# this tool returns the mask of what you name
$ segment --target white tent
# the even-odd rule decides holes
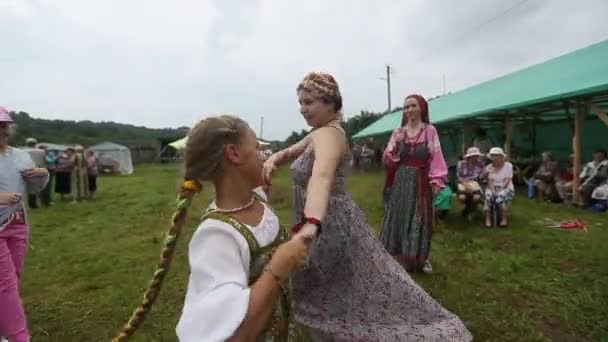
[[[124,175],[132,174],[134,170],[130,151],[127,147],[113,143],[109,142],[104,142],[90,147],[87,149],[93,151],[95,155],[100,161],[102,163],[104,159],[110,159],[118,163],[118,168],[120,173]]]
[[[58,144],[41,142],[36,145],[36,147],[40,148],[44,146],[46,147],[48,151],[62,152],[66,150],[68,148],[73,146]]]

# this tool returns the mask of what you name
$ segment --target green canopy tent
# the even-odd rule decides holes
[[[470,130],[475,126],[485,129],[495,146],[501,143],[512,161],[526,157],[534,161],[540,151],[549,150],[562,160],[574,152],[575,177],[574,188],[578,186],[580,170],[583,160],[590,158],[592,149],[606,147],[605,137],[608,133],[608,118],[605,114],[591,113],[589,104],[598,105],[605,112],[608,107],[608,39],[600,42],[510,74],[465,89],[449,95],[441,96],[429,102],[431,120],[438,128],[446,160],[455,161],[471,144]],[[401,112],[397,111],[388,114],[353,136],[355,140],[373,136],[387,136],[400,124]]]
[[[471,142],[470,131],[474,126],[483,127],[496,145],[503,143],[510,156],[512,151],[520,156],[533,156],[544,150],[551,150],[561,159],[566,159],[573,151],[572,134],[575,126],[579,126],[580,146],[585,157],[590,156],[593,149],[606,146],[604,137],[608,132],[608,127],[586,108],[586,101],[592,101],[604,108],[608,108],[608,40],[606,40],[524,69],[465,89],[452,94],[438,97],[429,102],[431,121],[439,129],[445,156],[455,160]],[[357,141],[371,136],[387,139],[393,129],[399,126],[403,112],[397,111],[387,114],[352,137]]]

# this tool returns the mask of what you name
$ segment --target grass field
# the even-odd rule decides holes
[[[519,196],[514,202],[509,229],[483,229],[480,222],[465,224],[455,208],[446,221],[436,225],[432,248],[433,276],[414,276],[434,297],[464,320],[478,341],[608,341],[608,216],[583,212],[560,205],[540,204]],[[38,209],[31,213],[31,244],[23,277],[22,292],[34,341],[107,341],[125,321],[139,302],[156,263],[161,245],[174,206],[174,191],[178,183],[178,168],[171,166],[138,167],[134,175],[123,177],[104,177],[99,180],[99,200],[75,205],[57,203],[50,209]],[[205,203],[212,197],[208,188],[196,201],[173,264],[158,301],[133,341],[175,341],[174,330],[183,302],[188,274],[186,247]],[[380,197],[382,174],[353,175],[349,185],[354,197],[367,214],[374,229],[379,229],[382,212]],[[273,188],[272,202],[285,224],[291,221],[290,182],[286,170],[282,170]],[[543,226],[545,216],[555,219],[582,218],[590,224],[589,233],[560,231]]]

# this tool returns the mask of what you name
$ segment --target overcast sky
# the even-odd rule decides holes
[[[362,110],[381,111],[386,110],[385,64],[394,66],[392,78],[393,107],[398,106],[406,94],[416,92],[431,97],[442,93],[444,74],[448,91],[453,92],[608,38],[608,0],[582,0],[576,3],[564,0],[305,0],[215,0],[211,1],[105,0],[0,0],[0,104],[14,110],[22,110],[41,118],[122,122],[158,128],[188,126],[205,115],[226,112],[240,115],[258,131],[262,114],[265,121],[263,138],[283,139],[293,130],[305,129],[305,123],[299,114],[295,88],[306,72],[319,69],[334,74],[341,86],[347,117]]]

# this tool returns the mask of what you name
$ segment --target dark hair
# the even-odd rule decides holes
[[[416,94],[411,94],[406,97],[405,100],[412,98],[416,100],[420,109],[421,114],[420,119],[423,123],[429,124],[430,123],[429,116],[428,103],[424,97],[420,95]],[[405,110],[405,106],[404,106],[401,123],[401,127],[404,127],[407,123],[407,116]]]
[[[112,340],[114,342],[126,341],[143,322],[159,294],[163,280],[168,272],[176,247],[178,239],[186,220],[188,208],[195,194],[202,190],[202,181],[210,179],[221,166],[224,144],[239,143],[243,132],[249,127],[246,122],[239,118],[225,115],[217,117],[210,117],[199,122],[190,132],[185,151],[185,178],[178,194],[177,210],[172,217],[171,226],[168,230],[160,256],[160,260],[149,284],[144,293],[144,298],[142,302],[136,309],[128,321]]]
[[[598,154],[598,153],[603,155],[604,159],[606,159],[608,157],[607,152],[605,149],[599,148],[594,151],[594,154]]]

